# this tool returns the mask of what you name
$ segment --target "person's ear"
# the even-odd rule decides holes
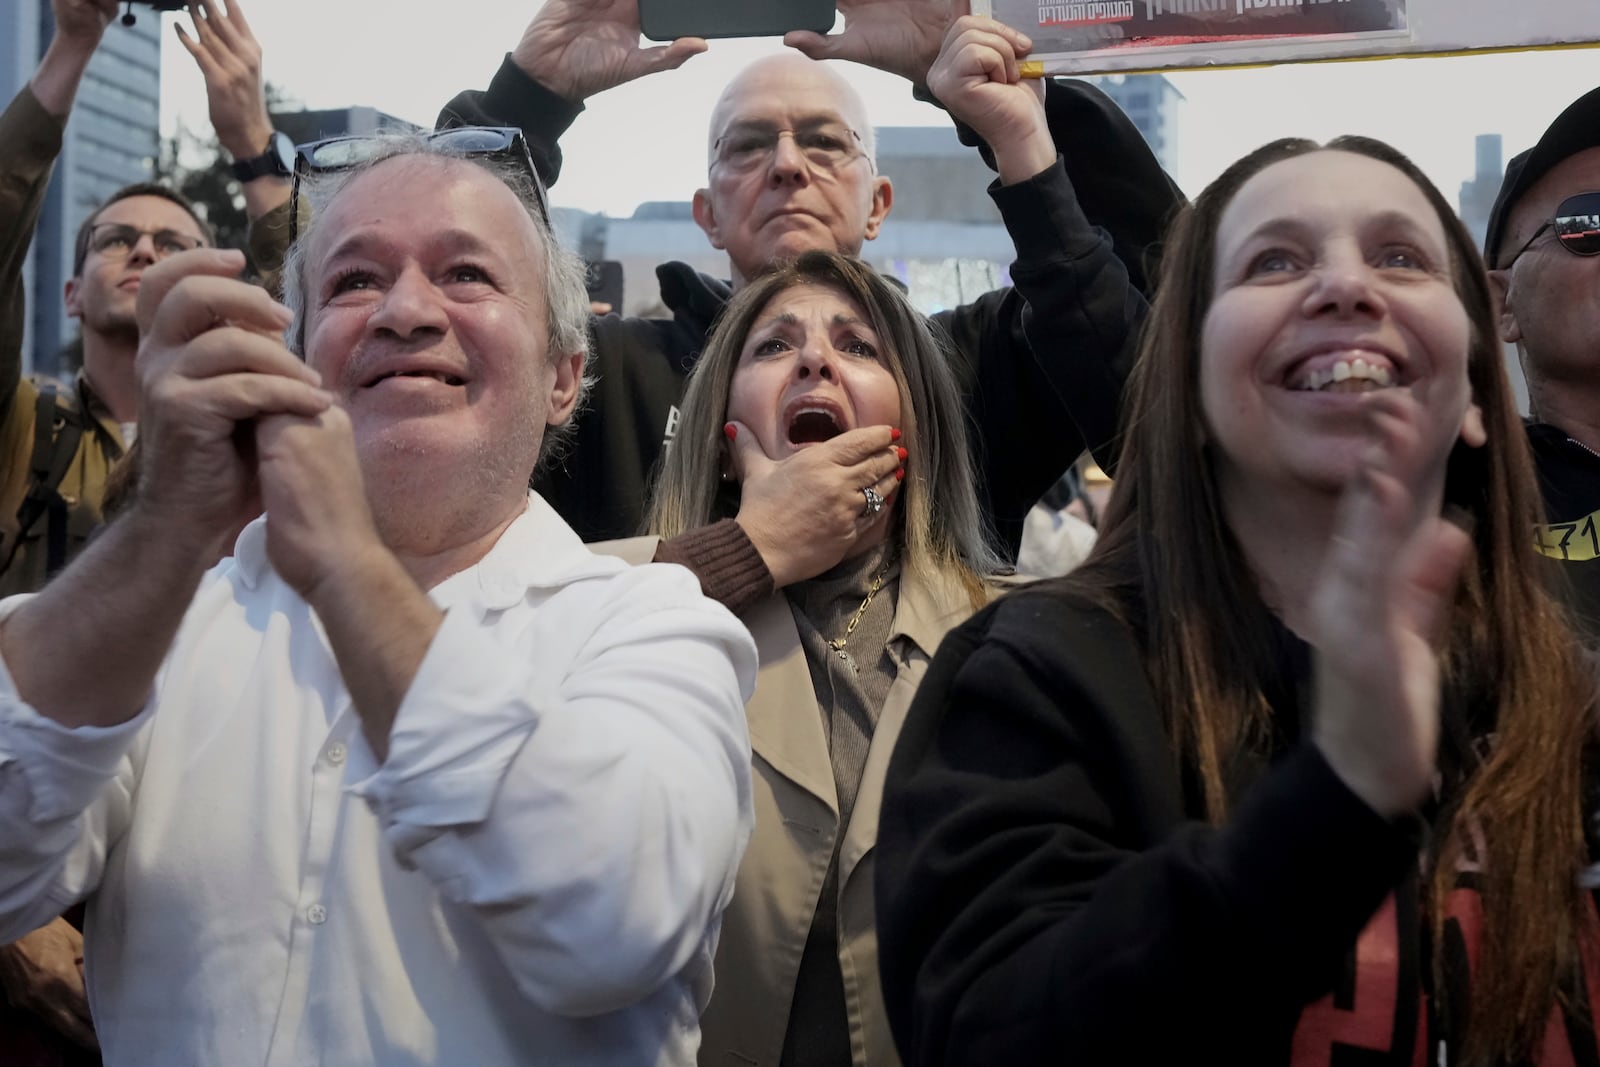
[[[1511,275],[1509,270],[1496,269],[1487,272],[1500,340],[1509,344],[1514,344],[1520,341],[1522,335],[1516,316],[1511,293]]]
[[[1476,402],[1471,402],[1464,413],[1459,433],[1460,440],[1469,446],[1476,448],[1481,447],[1487,442],[1487,436],[1482,409]]]
[[[878,175],[873,179],[872,204],[867,218],[864,236],[866,240],[875,239],[892,206],[893,194],[892,183],[886,176]]]
[[[67,279],[64,288],[64,307],[70,318],[82,318],[81,289],[81,280],[77,277]]]
[[[702,188],[696,191],[692,200],[692,211],[695,222],[704,232],[713,248],[720,250],[726,250],[726,244],[723,238],[714,207],[710,190]]]
[[[547,424],[551,426],[563,425],[571,416],[580,392],[585,360],[582,352],[560,357],[553,361],[554,372],[547,412]]]

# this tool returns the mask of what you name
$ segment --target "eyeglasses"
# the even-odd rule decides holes
[[[742,123],[734,125],[715,142],[713,149],[716,164],[737,172],[746,172],[764,165],[775,156],[782,135],[787,134],[793,137],[796,148],[814,169],[831,172],[837,170],[865,154],[859,133],[841,122],[821,122],[790,130],[759,123]]]
[[[1554,230],[1561,247],[1571,254],[1583,257],[1600,256],[1600,192],[1585,192],[1567,198],[1559,204],[1553,217],[1543,223],[1501,269],[1508,269],[1548,230]]]
[[[88,245],[89,250],[109,260],[127,260],[143,237],[150,236],[155,260],[199,248],[205,243],[200,237],[167,229],[155,230],[143,230],[129,225],[117,223],[98,223],[91,227]]]
[[[427,144],[448,154],[464,157],[478,156],[506,160],[523,165],[533,184],[536,207],[542,220],[549,225],[549,210],[546,192],[521,129],[513,127],[464,126],[441,129],[422,135]],[[298,145],[290,208],[290,245],[294,243],[298,235],[300,185],[304,174],[329,173],[350,169],[377,158],[391,143],[387,138],[368,136],[345,136]]]

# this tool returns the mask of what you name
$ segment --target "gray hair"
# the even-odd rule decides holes
[[[316,222],[353,181],[385,161],[407,155],[464,161],[490,172],[516,196],[537,229],[546,303],[548,357],[551,361],[582,353],[585,369],[572,415],[560,426],[548,427],[543,436],[536,469],[544,469],[564,455],[576,430],[576,416],[582,411],[595,380],[590,371],[590,305],[583,261],[560,242],[540,206],[541,196],[534,177],[516,162],[480,155],[463,155],[429,141],[423,133],[387,132],[373,136],[374,150],[369,158],[349,168],[330,172],[314,172],[301,178],[299,235],[286,256],[283,272],[283,301],[294,315],[285,340],[291,351],[304,358],[309,301],[308,250]]]

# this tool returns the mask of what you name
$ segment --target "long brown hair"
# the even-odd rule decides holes
[[[780,293],[802,284],[829,288],[859,305],[882,344],[883,358],[899,389],[902,427],[909,455],[890,538],[898,539],[907,571],[954,574],[979,608],[985,599],[981,578],[1004,569],[990,543],[977,500],[976,485],[959,392],[949,360],[923,317],[866,263],[826,251],[811,251],[762,275],[742,288],[721,314],[685,390],[677,433],[663,462],[646,521],[647,531],[667,538],[738,513],[738,486],[720,482],[724,426],[731,386],[746,337],[764,308]]]
[[[1446,737],[1492,731],[1496,739],[1481,762],[1470,758],[1444,788],[1427,895],[1436,944],[1468,836],[1484,842],[1482,893],[1484,938],[1469,998],[1466,1061],[1496,1063],[1523,1059],[1542,1034],[1551,1009],[1577,973],[1579,938],[1593,933],[1578,875],[1586,861],[1581,804],[1581,755],[1592,729],[1594,683],[1561,610],[1545,589],[1530,540],[1541,513],[1532,464],[1496,341],[1490,293],[1474,242],[1443,197],[1406,157],[1379,141],[1343,136],[1325,147],[1377,159],[1401,170],[1428,197],[1446,233],[1455,288],[1471,320],[1468,378],[1488,435],[1484,448],[1456,444],[1447,462],[1446,506],[1470,514],[1476,555],[1460,585],[1441,659]],[[1244,182],[1276,162],[1326,149],[1310,141],[1287,139],[1268,144],[1228,168],[1174,224],[1124,411],[1124,442],[1117,482],[1095,551],[1071,580],[1134,626],[1185,777],[1211,821],[1226,817],[1228,770],[1242,753],[1260,750],[1272,727],[1266,685],[1275,651],[1275,628],[1247,561],[1224,519],[1205,436],[1199,385],[1199,336],[1215,290],[1214,251],[1220,218]],[[1472,708],[1483,721],[1462,722]]]

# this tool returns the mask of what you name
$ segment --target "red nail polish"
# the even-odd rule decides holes
[[[898,447],[897,450],[898,460],[904,461],[908,455],[907,449],[903,447]]]
[[[734,423],[731,422],[724,424],[723,431],[727,439],[731,441],[736,440],[737,434],[737,428]]]
[[[891,441],[898,441],[902,436],[901,430],[897,428],[891,428]]]
[[[895,477],[897,481],[902,481],[905,477],[905,470],[902,468],[895,470]]]

